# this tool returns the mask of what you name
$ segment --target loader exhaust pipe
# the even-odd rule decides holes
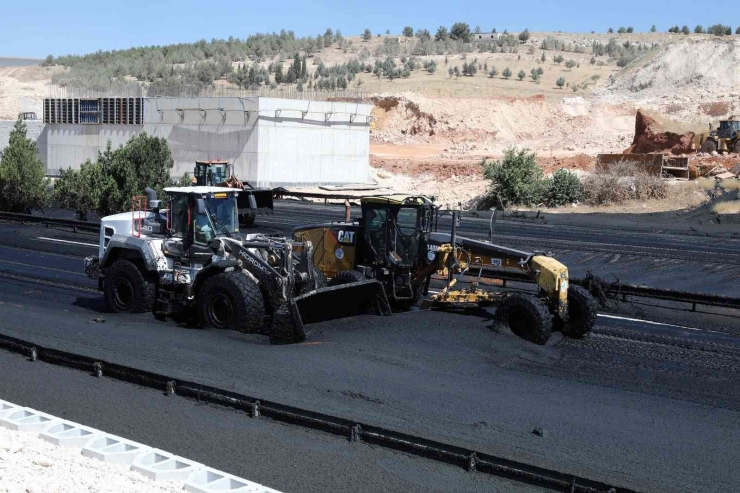
[[[348,199],[345,199],[344,203],[345,211],[345,222],[348,223],[351,221],[351,205]]]

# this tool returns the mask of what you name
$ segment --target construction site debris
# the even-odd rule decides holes
[[[635,119],[635,134],[631,146],[622,152],[625,154],[669,153],[675,155],[687,154],[693,152],[692,145],[694,135],[693,131],[682,134],[664,131],[656,121],[655,119],[647,115],[642,111],[638,109]]]

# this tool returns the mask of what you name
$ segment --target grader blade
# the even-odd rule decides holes
[[[304,324],[314,323],[341,318],[351,317],[363,314],[391,315],[391,309],[383,285],[374,278],[357,282],[322,288],[294,298],[294,300]]]

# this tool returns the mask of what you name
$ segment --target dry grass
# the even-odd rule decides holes
[[[607,169],[601,168],[584,180],[584,189],[585,201],[591,205],[603,205],[620,204],[630,200],[646,201],[668,199],[674,190],[667,181],[659,177],[640,171],[636,164],[629,162],[622,162],[612,165]]]
[[[740,201],[727,201],[725,202],[720,202],[716,204],[712,207],[712,212],[716,214],[735,214],[740,213]]]

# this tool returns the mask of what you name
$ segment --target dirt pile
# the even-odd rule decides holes
[[[691,132],[681,134],[665,131],[657,121],[643,112],[638,110],[635,120],[635,134],[631,146],[623,151],[625,154],[640,153],[650,153],[661,152],[669,154],[678,155],[687,154],[692,152],[691,146],[694,134]]]

